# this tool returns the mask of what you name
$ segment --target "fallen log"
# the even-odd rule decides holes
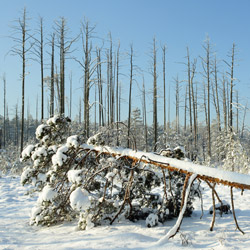
[[[135,162],[142,162],[148,164],[152,164],[159,167],[163,169],[167,169],[170,171],[178,171],[178,172],[190,175],[195,174],[197,175],[197,178],[212,183],[222,184],[228,186],[244,190],[250,190],[250,175],[242,174],[238,173],[205,166],[195,164],[191,162],[170,158],[153,153],[149,153],[140,151],[135,151],[131,149],[118,148],[110,147],[94,146],[86,144],[82,144],[82,148],[88,151],[95,151],[99,154],[106,154],[111,155],[115,157],[125,157]]]

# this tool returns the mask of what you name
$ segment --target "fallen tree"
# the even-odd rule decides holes
[[[231,186],[231,200],[233,213],[237,229],[243,232],[238,225],[235,214],[232,188],[250,189],[250,176],[194,164],[186,159],[180,160],[164,156],[165,152],[155,153],[149,153],[123,148],[95,145],[95,138],[90,138],[87,144],[83,144],[81,136],[76,135],[68,136],[69,119],[60,116],[56,116],[39,126],[36,131],[36,136],[39,141],[36,145],[28,145],[22,153],[21,161],[26,161],[31,159],[33,163],[25,168],[21,177],[21,184],[33,184],[34,190],[39,192],[39,197],[36,206],[32,209],[30,225],[51,225],[66,220],[70,220],[79,217],[78,226],[82,229],[87,229],[105,222],[110,224],[124,216],[130,220],[145,219],[147,226],[155,226],[159,221],[163,222],[167,219],[178,216],[176,226],[165,236],[169,239],[174,236],[180,228],[184,215],[191,215],[193,209],[192,200],[195,195],[199,195],[199,182],[204,181],[208,184],[212,191],[213,203],[213,221],[209,230],[213,230],[215,215],[215,195],[221,204],[221,213],[224,205],[220,199],[215,189],[215,183]],[[180,149],[176,148],[174,154],[176,158],[184,159]],[[152,191],[155,187],[163,188],[162,196]],[[194,180],[198,180],[194,186]]]
[[[142,162],[155,165],[163,169],[167,169],[170,171],[177,171],[186,174],[186,179],[185,183],[187,183],[190,177],[192,177],[190,182],[187,194],[186,193],[186,185],[184,185],[182,193],[182,200],[181,211],[178,218],[176,225],[169,231],[166,237],[169,239],[175,236],[178,231],[179,231],[183,217],[186,208],[187,198],[192,184],[196,178],[205,181],[209,186],[212,190],[212,197],[214,202],[214,193],[216,193],[217,198],[221,205],[221,212],[222,210],[223,204],[215,190],[215,184],[222,184],[228,186],[230,186],[231,202],[234,220],[237,228],[243,235],[244,233],[240,228],[237,221],[235,213],[233,197],[233,188],[242,189],[243,192],[245,189],[250,190],[250,177],[249,175],[213,168],[200,165],[190,162],[186,162],[176,159],[166,157],[159,154],[136,151],[130,149],[118,148],[94,146],[85,144],[81,146],[86,150],[90,151],[94,151],[99,154],[107,154],[111,155],[115,157],[125,157],[132,160],[134,163],[138,162]],[[215,219],[215,204],[213,201],[213,220],[210,229],[212,232],[213,228]],[[210,185],[212,182],[214,186]]]

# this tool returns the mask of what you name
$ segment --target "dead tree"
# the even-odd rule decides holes
[[[166,132],[166,47],[165,44],[162,48],[163,58],[162,57],[163,69],[163,93],[164,91],[163,96],[163,103],[164,109],[163,113],[164,125],[164,132]]]
[[[180,132],[180,128],[179,115],[179,111],[180,103],[179,99],[180,85],[179,87],[180,82],[177,74],[177,77],[174,79],[175,83],[175,97],[176,111],[176,115],[175,119],[176,121],[176,133],[179,134]]]
[[[16,21],[16,26],[12,27],[14,34],[10,36],[15,43],[15,44],[10,51],[12,55],[17,55],[21,58],[22,62],[22,72],[21,76],[22,82],[22,93],[21,124],[21,132],[20,147],[20,151],[21,153],[23,149],[24,137],[24,124],[25,102],[25,89],[26,69],[26,65],[28,58],[27,56],[31,50],[34,44],[33,42],[30,42],[32,37],[30,33],[30,31],[27,26],[27,15],[26,8],[24,8],[22,13],[22,17],[17,20]]]
[[[130,55],[129,53],[130,61],[130,76],[129,93],[129,103],[128,120],[128,127],[127,142],[127,146],[129,149],[130,145],[130,135],[131,119],[132,102],[132,93],[133,77],[133,46],[131,43],[130,48]]]
[[[213,100],[216,112],[217,117],[218,127],[219,133],[221,130],[221,125],[220,114],[220,110],[219,93],[218,81],[218,77],[217,62],[216,57],[215,55],[213,68],[214,78],[214,84],[212,84],[213,96]]]
[[[222,79],[223,95],[223,110],[224,126],[224,130],[226,133],[228,125],[227,118],[227,109],[228,111],[227,104],[227,100],[226,85],[226,80],[224,74]]]
[[[145,145],[145,149],[147,153],[148,150],[148,141],[147,137],[148,139],[147,123],[147,116],[146,101],[146,94],[144,80],[144,76],[143,79],[143,106],[142,104],[143,108],[143,119],[144,131]]]
[[[53,117],[54,115],[54,102],[55,98],[54,89],[55,76],[54,69],[54,60],[55,54],[54,50],[55,42],[55,33],[52,33],[50,42],[51,46],[51,67],[50,84],[50,117]]]
[[[6,76],[4,73],[3,77],[4,91],[4,110],[3,125],[3,146],[5,149],[6,143]]]
[[[230,91],[229,108],[229,119],[228,124],[229,122],[229,128],[232,133],[233,129],[233,96],[234,78],[234,73],[235,55],[235,43],[233,43],[232,50],[230,57],[231,59],[231,63],[224,61],[228,66],[230,68],[230,72],[227,72],[228,76],[229,74],[230,84]]]
[[[208,150],[208,155],[210,159],[211,157],[211,113],[210,108],[211,110],[210,103],[211,80],[210,77],[211,72],[210,55],[211,54],[210,41],[208,37],[205,42],[205,45],[203,45],[203,50],[204,48],[206,55],[200,59],[202,59],[203,73],[204,71],[203,75],[206,80],[207,98],[207,136],[208,142],[207,146]]]
[[[83,52],[83,56],[81,60],[74,58],[80,65],[82,68],[84,72],[84,108],[83,106],[84,112],[84,128],[86,132],[87,137],[89,137],[90,127],[89,129],[90,121],[90,104],[89,99],[90,95],[91,79],[92,75],[95,73],[97,65],[96,60],[92,60],[91,57],[92,47],[91,38],[92,38],[95,27],[96,26],[90,26],[89,22],[86,19],[85,21],[81,23],[81,35]]]
[[[72,45],[78,38],[78,37],[71,39],[67,38],[68,29],[66,23],[66,19],[63,17],[61,17],[60,20],[56,21],[55,24],[56,25],[55,32],[57,34],[58,40],[57,46],[59,47],[60,51],[60,89],[59,110],[59,114],[61,115],[65,115],[65,65],[66,55],[72,53],[72,51],[70,51]]]
[[[189,49],[187,46],[187,65],[188,81],[188,92],[189,108],[189,114],[190,128],[190,132],[192,135],[193,131],[192,116],[192,102],[191,85],[191,65],[190,60]]]
[[[39,38],[34,37],[35,42],[34,45],[35,45],[33,48],[35,56],[36,56],[35,61],[36,61],[40,64],[41,80],[41,120],[45,119],[44,118],[44,25],[43,18],[41,17],[39,17],[39,28],[37,31]]]
[[[156,72],[157,66],[157,55],[156,44],[156,40],[157,39],[153,38],[153,69],[152,73],[153,77],[153,119],[154,137],[154,149],[153,149],[156,153],[157,148],[158,134],[157,109],[157,70]]]

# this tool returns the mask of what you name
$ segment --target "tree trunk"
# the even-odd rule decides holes
[[[156,153],[157,147],[158,134],[157,119],[157,80],[156,63],[156,40],[154,37],[153,42],[153,118],[154,136],[154,150]]]
[[[130,134],[131,120],[131,116],[132,102],[131,104],[132,100],[132,92],[133,76],[133,45],[131,45],[130,48],[130,77],[129,94],[129,104],[128,121],[128,127],[127,142],[127,146],[129,149],[130,145]]]
[[[50,92],[50,117],[53,117],[54,115],[54,45],[55,33],[52,34],[51,45],[51,75],[50,79],[51,77]]]

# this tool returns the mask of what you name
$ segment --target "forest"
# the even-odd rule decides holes
[[[8,104],[14,101],[9,99],[8,76],[4,73],[1,77],[2,100],[3,112],[0,116],[0,194],[0,211],[5,219],[3,225],[11,221],[12,227],[16,227],[15,217],[25,225],[20,229],[27,235],[34,234],[34,230],[40,235],[60,229],[72,233],[72,224],[76,225],[75,233],[89,231],[96,237],[99,226],[111,232],[127,225],[134,227],[132,234],[137,230],[147,232],[147,236],[138,235],[141,245],[148,241],[150,247],[162,249],[173,239],[175,249],[178,245],[175,236],[179,233],[181,246],[191,246],[192,239],[180,230],[184,218],[192,224],[191,229],[184,223],[183,228],[195,234],[193,227],[200,232],[196,235],[198,240],[219,231],[221,224],[227,230],[237,230],[245,240],[242,245],[248,245],[248,238],[244,236],[249,232],[247,203],[250,177],[250,135],[248,123],[249,108],[246,97],[240,95],[237,69],[241,66],[238,46],[234,43],[228,49],[228,53],[221,58],[209,36],[200,44],[202,53],[194,56],[188,45],[185,49],[182,62],[176,62],[179,72],[170,72],[168,65],[168,41],[158,41],[156,36],[152,36],[148,51],[144,51],[144,56],[137,53],[137,48],[132,42],[128,48],[123,48],[123,42],[112,37],[111,30],[103,38],[97,31],[97,26],[85,18],[79,21],[80,30],[76,35],[72,33],[66,17],[59,17],[49,26],[43,16],[32,18],[24,6],[16,20],[11,23],[9,35],[10,47],[5,56],[15,58],[20,74],[21,94],[14,107]],[[30,209],[29,226],[38,226],[38,229],[28,229],[21,212]],[[33,69],[39,84],[30,91],[29,78]],[[19,239],[19,246],[28,246],[27,239]],[[4,238],[0,245],[17,244]],[[220,246],[231,237],[219,237]],[[203,222],[209,234],[199,230]],[[237,208],[239,201],[244,202],[243,211]],[[6,217],[8,205],[12,216]],[[6,236],[0,225],[0,236]],[[30,103],[31,98],[36,98],[35,105]],[[43,225],[49,231],[39,231]],[[160,232],[164,227],[168,228],[167,232]],[[169,74],[176,75],[170,81]],[[99,243],[93,240],[95,249]],[[115,240],[111,240],[115,250]],[[81,88],[76,87],[77,80]],[[155,231],[146,231],[158,227]],[[150,232],[156,236],[150,238]]]
[[[35,139],[35,129],[45,119],[51,117],[55,114],[68,115],[72,121],[71,130],[77,133],[84,133],[87,138],[103,130],[115,129],[123,132],[123,136],[128,138],[122,142],[117,140],[116,145],[131,148],[135,143],[137,149],[156,152],[171,147],[182,146],[190,160],[207,165],[221,165],[228,169],[232,168],[229,157],[234,152],[236,165],[232,170],[244,173],[248,172],[249,134],[246,118],[248,112],[247,101],[243,104],[237,90],[237,76],[233,73],[238,66],[237,57],[237,47],[233,43],[225,59],[218,59],[208,36],[202,45],[203,54],[192,59],[187,46],[181,69],[185,71],[185,79],[179,79],[178,75],[170,82],[166,82],[167,69],[166,65],[167,55],[167,45],[157,42],[156,38],[152,39],[150,53],[148,57],[150,64],[150,78],[151,84],[149,89],[145,89],[144,78],[145,69],[141,69],[137,64],[133,45],[125,52],[121,51],[120,42],[113,42],[111,32],[108,35],[108,42],[100,44],[99,40],[95,45],[96,39],[95,26],[85,19],[81,24],[81,32],[73,38],[69,38],[68,34],[70,29],[64,17],[57,19],[51,29],[51,33],[45,37],[44,30],[44,19],[40,16],[37,27],[34,31],[30,29],[29,18],[24,8],[21,16],[15,21],[9,38],[14,44],[7,55],[19,57],[21,63],[22,97],[21,108],[18,102],[14,108],[15,114],[10,117],[8,103],[6,96],[6,75],[2,77],[3,100],[4,112],[1,117],[1,148],[8,150],[10,146],[16,148],[15,152],[21,152],[27,143]],[[28,97],[25,96],[25,86],[27,66],[30,60],[35,60],[40,68],[40,95],[37,99],[35,118],[30,112]],[[79,104],[76,117],[72,117],[72,73],[67,77],[65,68],[70,60],[75,62],[81,69],[82,95],[79,100]],[[135,100],[134,93],[136,88],[140,93],[139,102]],[[128,96],[123,96],[124,88],[128,89]],[[68,97],[65,93],[65,89],[70,89]],[[75,46],[81,46],[80,51]],[[45,71],[51,73],[45,76]],[[82,52],[74,54],[76,50]]]

